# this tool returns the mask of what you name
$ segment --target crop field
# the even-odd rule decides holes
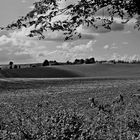
[[[37,67],[30,68],[12,69],[2,69],[0,72],[0,77],[4,78],[65,78],[84,77],[101,77],[99,78],[106,77],[136,77],[140,77],[140,64],[85,64],[81,65],[61,65],[55,66]]]
[[[14,78],[10,79],[4,79],[6,78],[0,80],[0,139],[11,140],[11,139],[16,140],[59,140],[122,140],[133,139],[137,140],[140,139],[140,105],[139,101],[140,89],[140,82],[139,78],[119,78],[121,79],[111,78],[108,79],[104,78],[77,78],[73,79],[69,78],[65,79],[19,79]],[[93,100],[94,97],[95,103]]]

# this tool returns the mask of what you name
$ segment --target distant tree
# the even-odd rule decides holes
[[[88,58],[86,59],[85,60],[85,64],[90,64],[90,60]]]
[[[10,60],[9,65],[10,67],[8,68],[12,69],[13,68],[13,64],[15,64],[11,61]]]
[[[79,59],[75,59],[74,62],[74,64],[78,64],[79,63]]]
[[[42,65],[43,66],[48,66],[49,65],[49,61],[47,60],[45,60]]]
[[[59,64],[55,59],[53,62],[54,64],[52,65],[59,65]]]
[[[93,58],[89,58],[88,60],[88,57],[85,61],[85,64],[90,64],[95,63],[95,58],[91,57]]]
[[[80,59],[80,64],[84,64],[85,60],[84,62],[84,59]]]
[[[33,68],[38,67],[36,65],[32,65]]]
[[[49,65],[60,65],[60,63],[55,60],[53,61],[49,61]]]
[[[113,60],[108,61],[113,64],[116,64],[116,62],[117,61]]]
[[[17,69],[19,67],[16,65],[14,65],[14,69]]]
[[[90,63],[95,63],[95,57],[94,59],[93,57],[89,59]]]
[[[67,61],[66,64],[68,64],[68,65],[73,63],[69,62],[71,61]]]
[[[84,60],[82,59],[75,59],[74,64],[83,64],[84,62]]]

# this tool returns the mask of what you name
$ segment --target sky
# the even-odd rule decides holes
[[[128,24],[124,25],[119,22],[117,19],[112,26],[112,31],[107,30],[102,28],[95,30],[92,26],[88,27],[80,27],[79,30],[82,34],[82,38],[77,40],[76,36],[73,41],[69,41],[65,42],[62,33],[58,32],[53,32],[55,33],[50,32],[46,33],[46,38],[43,40],[39,40],[36,38],[32,39],[25,36],[29,33],[29,29],[24,28],[19,31],[14,31],[10,32],[6,31],[0,31],[0,64],[8,64],[10,60],[16,63],[31,63],[42,62],[46,59],[51,60],[55,60],[63,62],[66,61],[74,61],[74,59],[79,58],[79,59],[84,58],[82,59],[93,57],[97,60],[109,60],[114,59],[119,60],[117,59],[126,60],[136,60],[140,59],[140,31],[134,28],[134,24],[131,20]],[[36,0],[0,0],[0,27],[11,23],[19,17],[24,15],[31,10],[32,4]],[[74,0],[67,0],[66,2],[62,1],[61,5],[62,7],[74,2]]]

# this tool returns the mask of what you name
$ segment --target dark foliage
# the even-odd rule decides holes
[[[17,69],[19,67],[16,65],[14,65],[14,69]]]
[[[9,68],[12,69],[13,68],[13,64],[14,64],[11,60],[9,63]]]
[[[84,59],[75,59],[74,64],[83,64],[84,63]]]
[[[95,59],[93,58],[89,58],[88,60],[88,57],[85,61],[85,64],[90,64],[95,63]]]
[[[49,61],[47,60],[45,60],[42,65],[43,66],[48,66],[49,65]]]
[[[65,40],[67,40],[72,39],[76,34],[80,39],[81,35],[76,29],[81,25],[85,25],[87,26],[91,25],[96,28],[98,28],[97,22],[99,21],[103,24],[99,25],[104,27],[111,30],[111,25],[114,21],[114,17],[117,15],[119,17],[123,20],[122,24],[126,23],[135,16],[137,15],[135,26],[135,28],[136,28],[140,29],[140,17],[139,19],[140,11],[140,4],[139,0],[79,0],[77,3],[69,5],[66,7],[62,9],[61,10],[58,3],[62,0],[40,0],[39,2],[35,2],[33,3],[34,7],[33,9],[24,16],[23,16],[16,21],[11,24],[10,24],[5,27],[1,27],[0,29],[2,30],[4,29],[8,30],[15,29],[20,29],[23,27],[28,28],[26,27],[30,27],[34,25],[35,27],[30,33],[28,36],[31,37],[38,36],[39,39],[44,39],[45,37],[43,33],[48,30],[55,31],[63,31],[65,36]],[[110,18],[105,18],[97,17],[96,14],[99,10],[104,9],[102,8],[106,8],[109,14]],[[70,17],[66,20],[59,20],[59,19],[53,22],[52,21],[53,18],[63,14],[68,16]]]

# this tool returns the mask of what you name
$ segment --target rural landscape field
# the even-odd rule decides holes
[[[139,65],[113,65],[93,64],[95,65],[90,65],[60,66],[40,68],[28,68],[28,74],[26,69],[20,69],[20,71],[12,69],[1,71],[0,88],[0,139],[18,140],[21,139],[32,140],[72,140],[113,140],[140,139],[139,130],[140,132],[140,104],[139,100],[140,94],[140,80]],[[41,70],[51,73],[49,77],[42,78],[39,72]],[[22,71],[26,73],[28,78],[19,77]],[[53,73],[52,69],[58,70],[59,76],[55,72]],[[82,75],[76,75],[77,70]],[[39,73],[40,78],[37,76]],[[58,78],[58,76],[62,77]]]
[[[0,0],[0,140],[140,140],[140,0]]]

